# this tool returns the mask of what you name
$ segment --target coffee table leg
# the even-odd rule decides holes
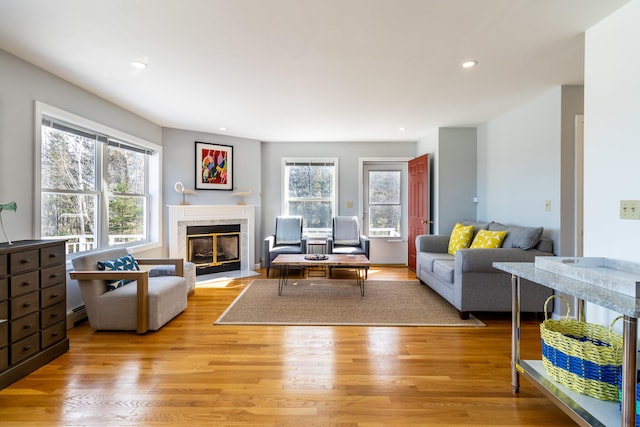
[[[283,287],[287,285],[289,272],[289,269],[287,265],[280,267],[280,271],[278,289],[278,295],[280,296],[282,293]]]
[[[361,293],[361,296],[364,296],[364,284],[365,280],[366,268],[356,268],[356,272],[357,284],[359,285]]]

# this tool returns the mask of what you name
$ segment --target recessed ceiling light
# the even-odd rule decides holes
[[[149,66],[145,63],[141,61],[130,61],[130,65],[134,68],[139,69],[144,69],[148,67]]]
[[[466,61],[462,63],[462,67],[465,68],[471,68],[475,67],[478,63],[478,61],[474,60],[469,60],[471,61]]]
[[[398,131],[403,132],[407,129],[404,127],[400,127],[399,126]]]
[[[221,131],[225,131],[228,129],[225,127],[220,127],[219,130]]]

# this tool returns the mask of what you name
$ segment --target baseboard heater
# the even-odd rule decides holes
[[[77,322],[83,321],[87,319],[86,307],[84,304],[77,307],[73,308],[71,312],[67,312],[67,329],[71,329]]]

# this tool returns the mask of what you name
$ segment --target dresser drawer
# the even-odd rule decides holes
[[[7,255],[5,254],[0,254],[0,276],[4,276],[8,274],[7,263]]]
[[[66,272],[65,265],[58,265],[58,266],[46,268],[41,270],[40,274],[40,278],[41,288],[43,288],[61,283],[66,280]]]
[[[40,334],[34,334],[30,336],[13,344],[11,347],[11,363],[12,365],[16,364],[25,359],[35,354],[40,350],[39,346],[40,338]]]
[[[39,317],[40,313],[38,311],[17,320],[12,321],[11,326],[11,342],[14,343],[26,337],[27,336],[37,332],[40,330]]]
[[[41,332],[41,338],[42,348],[44,349],[52,345],[66,337],[66,322],[60,322],[46,329]]]
[[[6,348],[0,348],[0,372],[1,372],[7,369],[9,360],[8,347],[4,347]]]
[[[40,302],[40,307],[43,308],[48,307],[61,302],[64,302],[65,298],[66,286],[64,283],[58,285],[43,289],[40,292],[41,297]]]
[[[21,295],[35,291],[39,289],[39,271],[34,271],[32,272],[18,275],[10,278],[10,294],[12,298]]]
[[[8,340],[8,321],[6,320],[0,320],[0,348],[3,348],[7,346],[9,341]]]
[[[58,322],[65,320],[66,314],[66,305],[62,302],[58,304],[42,310],[40,318],[41,320],[41,328],[44,329]]]
[[[55,246],[42,248],[40,250],[40,266],[43,267],[57,265],[64,265],[66,262],[65,248],[64,244],[60,244]]]
[[[31,313],[40,309],[39,304],[39,292],[35,292],[30,294],[11,299],[11,319],[12,321],[26,315]]]
[[[35,249],[26,251],[11,253],[9,255],[9,270],[10,274],[16,274],[22,272],[28,271],[39,267],[39,250]]]
[[[8,299],[8,293],[9,287],[7,278],[3,278],[5,279],[0,279],[0,301],[2,301]]]
[[[9,318],[8,308],[9,302],[7,301],[0,301],[0,320],[7,319]]]

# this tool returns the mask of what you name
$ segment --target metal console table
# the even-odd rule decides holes
[[[636,362],[637,340],[637,320],[640,315],[640,299],[609,290],[535,267],[534,263],[496,262],[493,266],[512,275],[512,388],[515,393],[519,392],[519,375],[523,375],[576,422],[580,425],[589,426],[635,426],[636,410]],[[525,279],[592,303],[596,304],[622,314],[624,319],[623,328],[622,411],[618,410],[620,403],[603,401],[573,392],[554,381],[547,375],[540,360],[520,360],[520,279]]]

